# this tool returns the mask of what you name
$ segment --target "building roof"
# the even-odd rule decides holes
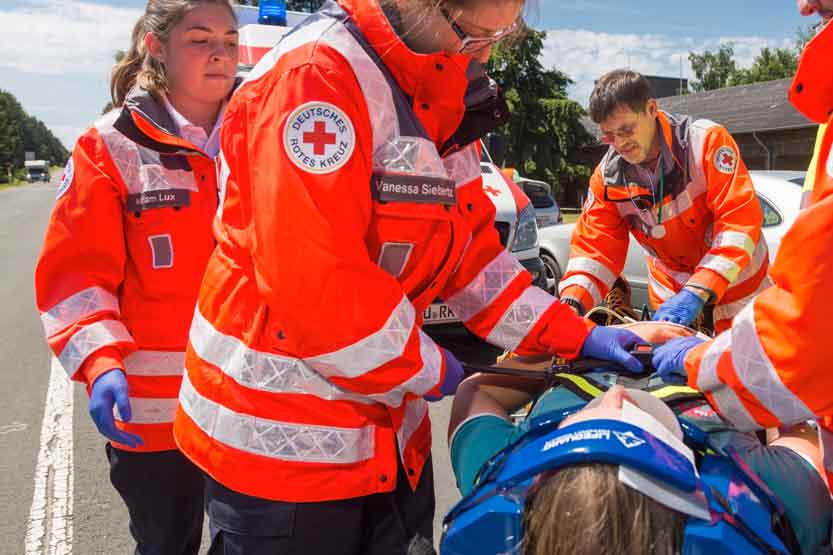
[[[657,99],[660,108],[668,112],[689,115],[714,121],[726,127],[730,133],[735,134],[813,127],[817,124],[807,119],[792,106],[788,100],[788,92],[791,78],[771,81]],[[600,129],[588,116],[582,119],[586,129],[596,137],[600,137]]]

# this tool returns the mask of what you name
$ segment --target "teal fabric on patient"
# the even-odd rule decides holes
[[[762,445],[754,434],[725,430],[710,433],[711,440],[719,449],[730,444],[749,466],[770,488],[783,503],[804,555],[830,554],[831,519],[833,515],[833,503],[822,480],[814,468],[798,454],[784,447]],[[563,388],[555,388],[541,396],[527,419],[516,425],[495,415],[481,415],[470,418],[460,426],[454,434],[450,447],[452,464],[458,487],[464,496],[474,487],[478,471],[494,454],[519,438],[526,432],[531,418],[553,411],[559,411],[583,402],[578,396]]]

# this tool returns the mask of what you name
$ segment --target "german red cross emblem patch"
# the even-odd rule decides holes
[[[309,102],[298,107],[290,115],[283,130],[283,143],[287,156],[297,167],[308,172],[319,174],[331,173],[344,165],[350,158],[355,146],[355,132],[352,122],[344,112],[333,104],[322,102]]]
[[[722,146],[715,152],[714,164],[717,170],[728,175],[734,173],[737,163],[737,154],[733,149],[727,146]]]

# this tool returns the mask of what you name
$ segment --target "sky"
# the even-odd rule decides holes
[[[792,46],[799,27],[816,21],[798,16],[794,0],[701,0],[691,3],[672,0],[530,0],[528,20],[533,27],[548,31],[542,62],[567,73],[576,83],[568,90],[571,97],[586,106],[595,78],[616,67],[629,67],[646,74],[679,77],[681,60],[683,78],[693,76],[687,59],[688,51],[715,50],[720,43],[733,42],[739,66],[747,67],[763,46]],[[13,92],[28,113],[40,118],[70,149],[78,135],[96,119],[109,99],[108,78],[116,49],[127,49],[131,29],[146,4],[141,0],[0,0],[0,29],[4,29],[0,50],[0,88]]]

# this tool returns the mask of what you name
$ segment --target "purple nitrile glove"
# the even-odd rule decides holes
[[[445,363],[446,370],[444,378],[440,388],[441,395],[437,396],[433,395],[425,395],[424,397],[427,401],[432,402],[438,401],[446,396],[453,395],[464,377],[464,371],[462,365],[450,351],[442,349],[443,356]]]
[[[131,411],[128,393],[128,385],[125,375],[121,369],[114,368],[98,376],[93,384],[89,404],[89,412],[100,433],[111,440],[133,448],[143,444],[143,440],[139,436],[119,430],[116,426],[112,407],[117,406],[122,419],[125,423],[131,419]]]
[[[581,357],[592,358],[615,362],[632,372],[640,372],[645,370],[640,361],[631,355],[629,351],[636,345],[644,342],[639,336],[627,330],[612,327],[598,326],[590,331],[581,349]]]
[[[688,325],[694,321],[699,315],[705,304],[705,300],[688,289],[683,288],[680,292],[670,298],[661,305],[652,318],[655,321],[666,321],[684,325]]]
[[[652,362],[657,372],[665,383],[677,385],[682,385],[686,384],[688,380],[687,373],[685,366],[685,357],[691,349],[704,342],[704,340],[695,336],[691,336],[672,339],[654,350]]]

